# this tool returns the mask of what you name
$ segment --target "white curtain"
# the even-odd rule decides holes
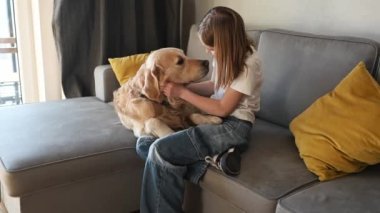
[[[51,26],[53,10],[53,0],[14,0],[15,6],[16,32],[21,80],[21,86],[23,98],[23,102],[27,103],[62,99],[61,78],[61,72],[58,64],[58,60]]]

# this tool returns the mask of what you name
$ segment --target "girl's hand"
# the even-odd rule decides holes
[[[170,82],[167,82],[162,88],[162,90],[165,95],[166,96],[170,98],[179,97],[180,97],[184,90],[186,90],[186,89],[183,85]]]

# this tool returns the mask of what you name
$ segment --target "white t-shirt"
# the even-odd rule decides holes
[[[230,115],[242,120],[245,120],[254,123],[255,117],[255,112],[259,111],[260,107],[260,90],[263,79],[261,69],[261,62],[258,57],[255,49],[253,53],[246,60],[246,65],[244,69],[236,79],[235,78],[229,87],[234,90],[244,94],[240,102],[237,107]],[[226,88],[219,88],[219,90],[215,90],[211,98],[216,99],[222,99],[224,95]],[[211,81],[216,82],[216,63],[214,59],[213,64],[213,72],[211,77]]]

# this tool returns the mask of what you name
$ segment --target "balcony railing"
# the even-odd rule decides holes
[[[0,71],[0,106],[6,105],[19,104],[22,102],[21,97],[19,76],[17,66],[18,68],[17,61],[17,53],[16,38],[0,38],[0,64],[2,64]]]
[[[19,71],[18,58],[18,48],[16,36],[16,31],[14,13],[14,0],[0,0],[0,106],[18,104],[22,103]]]
[[[0,44],[9,44],[13,45],[16,44],[16,38],[0,38]],[[17,47],[13,47],[5,48],[0,47],[0,53],[17,53]]]

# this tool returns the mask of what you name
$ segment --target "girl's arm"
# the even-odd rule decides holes
[[[181,85],[172,83],[167,83],[163,89],[164,94],[169,97],[179,97],[183,99],[201,110],[209,114],[221,117],[225,117],[231,114],[235,109],[243,96],[243,94],[230,88],[226,90],[223,99],[217,100],[201,96],[194,93]]]
[[[209,97],[213,94],[214,90],[214,83],[211,81],[204,81],[202,82],[189,84],[189,85],[185,87],[187,88],[193,92],[199,95]]]

